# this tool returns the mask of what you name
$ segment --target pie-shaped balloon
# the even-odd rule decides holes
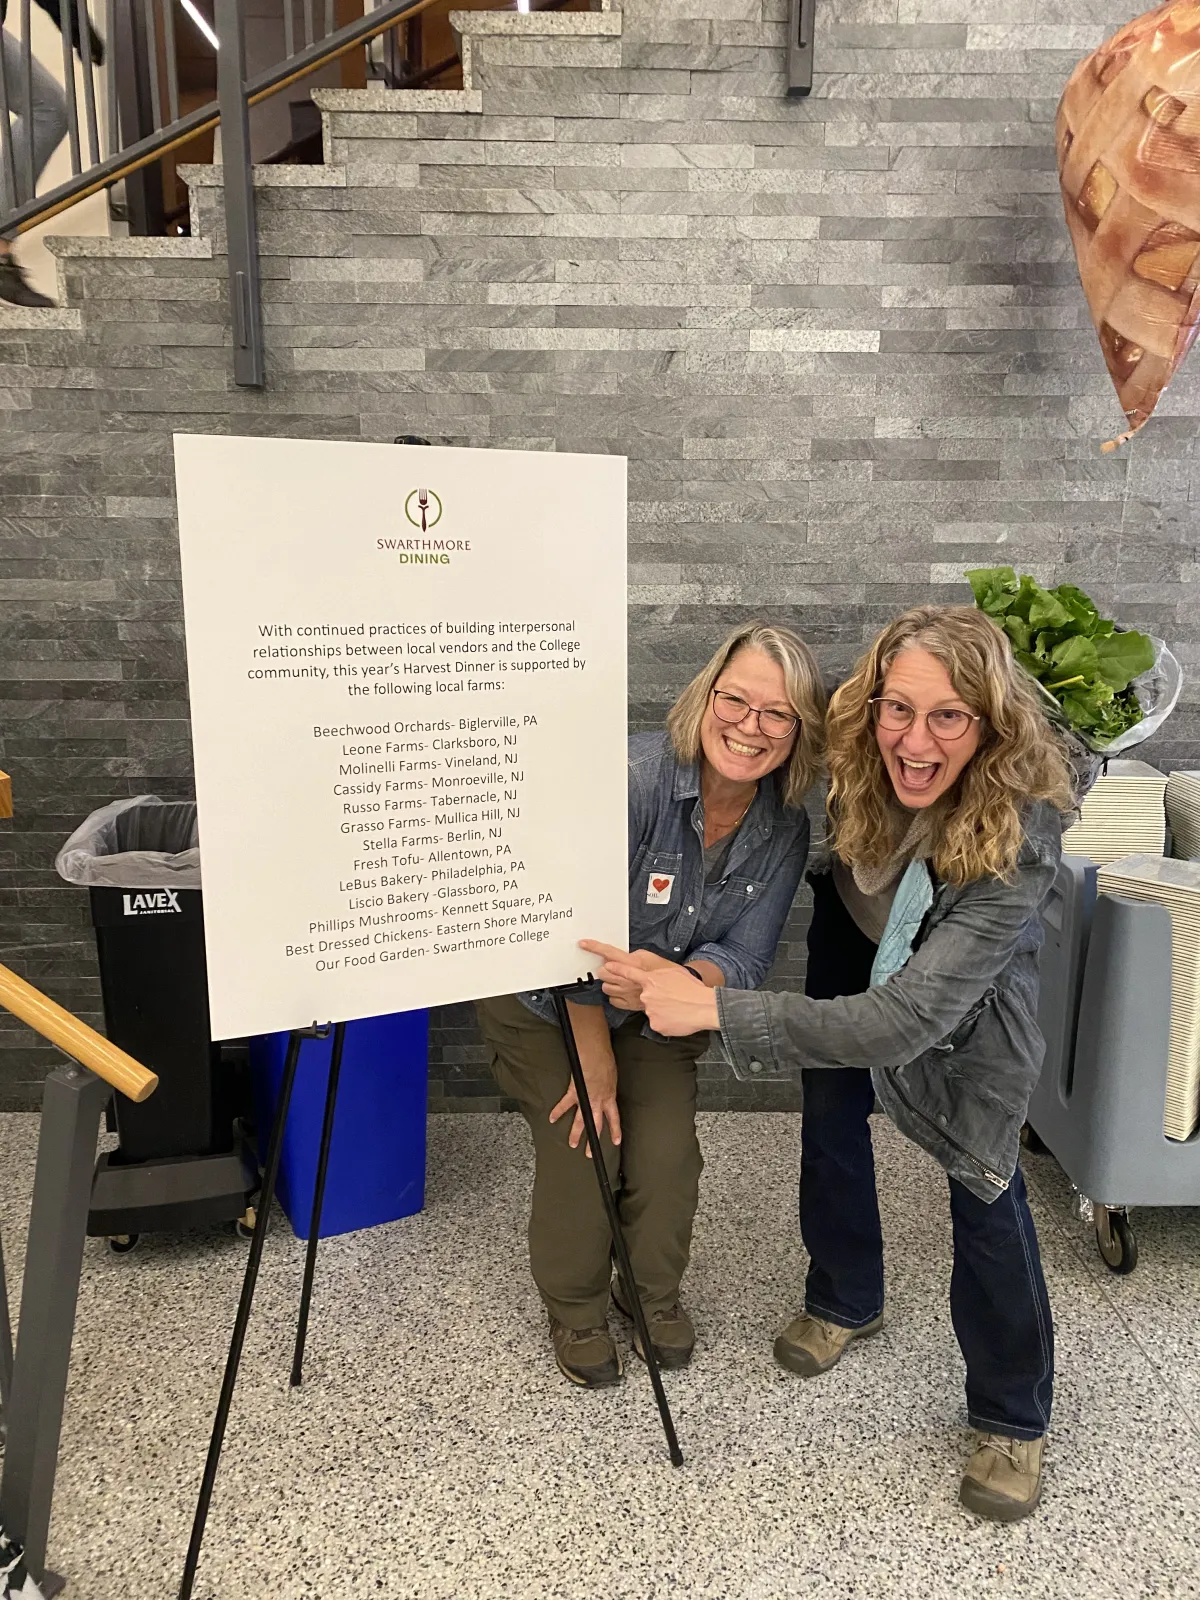
[[[1107,365],[1130,429],[1102,447],[1109,451],[1132,436],[1146,421],[1196,338],[1200,309],[1200,0],[1177,0],[1131,21],[1075,68],[1059,105],[1056,128],[1060,185],[1083,287]]]

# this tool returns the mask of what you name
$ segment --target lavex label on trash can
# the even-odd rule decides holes
[[[424,1203],[428,1061],[428,1011],[420,1010],[347,1022],[335,1120],[320,1230],[323,1238],[391,1221],[420,1212]],[[297,1237],[308,1237],[333,1041],[331,1032],[325,1039],[303,1039],[281,1156],[278,1197]],[[255,1095],[260,1162],[265,1154],[283,1073],[289,1034],[280,1033],[253,1038],[250,1049]]]
[[[123,916],[170,914],[182,914],[183,908],[180,901],[180,891],[164,889],[155,891],[126,892],[122,896]]]

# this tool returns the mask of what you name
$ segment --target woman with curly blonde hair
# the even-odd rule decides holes
[[[1050,1420],[1054,1331],[1019,1159],[1019,1132],[1045,1049],[1037,1027],[1039,909],[1059,867],[1063,813],[1072,806],[1066,759],[1001,631],[975,609],[927,606],[907,612],[886,627],[831,701],[827,722],[831,870],[816,876],[805,995],[705,991],[680,971],[648,974],[640,998],[653,1028],[669,1036],[715,1027],[739,1076],[801,1068],[804,1092],[800,1200],[801,1229],[810,1260],[803,1310],[774,1341],[779,1364],[807,1378],[830,1369],[853,1340],[878,1332],[884,1321],[883,1249],[868,1118],[877,1099],[900,1130],[937,1159],[948,1174],[954,1245],[950,1314],[966,1364],[967,1414],[979,1437],[959,1487],[962,1503],[980,1516],[1011,1522],[1034,1511],[1040,1497],[1043,1440]],[[608,982],[626,981],[618,962],[601,972]]]

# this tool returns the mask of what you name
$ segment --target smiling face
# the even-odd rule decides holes
[[[958,694],[944,666],[924,648],[912,647],[901,650],[888,670],[879,695],[910,707],[917,713],[908,728],[896,732],[881,726],[877,717],[874,734],[898,801],[906,808],[916,810],[930,806],[953,786],[981,744],[983,723],[975,720],[959,738],[947,739],[930,732],[924,713],[951,709],[973,713],[977,709],[969,705]]]
[[[799,730],[781,738],[770,738],[761,731],[758,718],[752,711],[735,724],[720,720],[715,711],[711,693],[699,733],[704,758],[720,775],[735,783],[754,783],[790,759]],[[788,700],[783,668],[760,650],[747,648],[736,651],[716,678],[715,690],[740,697],[749,706],[793,716],[797,715]]]

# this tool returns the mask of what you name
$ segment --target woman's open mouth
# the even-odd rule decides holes
[[[728,750],[734,755],[743,759],[758,759],[765,753],[765,746],[751,744],[728,734],[722,734],[723,741]]]
[[[920,761],[913,761],[898,755],[895,757],[897,772],[902,786],[906,790],[914,793],[930,789],[936,782],[942,766],[942,762]]]

